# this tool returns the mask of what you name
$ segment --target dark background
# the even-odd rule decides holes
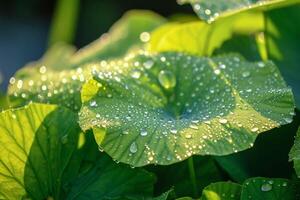
[[[13,75],[15,71],[29,62],[35,60],[39,59],[47,48],[48,33],[56,3],[56,0],[0,0],[0,75],[0,83],[2,78],[5,82],[0,85],[0,90],[6,90],[8,79]],[[103,33],[107,31],[111,25],[123,15],[127,10],[134,9],[150,9],[166,17],[178,13],[193,13],[189,6],[179,6],[175,0],[81,0],[76,36],[74,45],[79,48],[98,38]]]

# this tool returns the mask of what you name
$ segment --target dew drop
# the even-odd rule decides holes
[[[268,183],[266,183],[261,186],[261,191],[266,192],[273,190],[272,189],[272,185]]]
[[[242,75],[245,79],[246,78],[250,76],[250,72],[248,71],[246,71],[242,73]]]
[[[229,121],[227,119],[221,118],[220,120],[219,118],[219,121],[221,124],[225,124]]]
[[[130,146],[129,151],[132,153],[136,153],[138,149],[137,150],[137,145],[134,141]]]
[[[141,72],[138,70],[133,70],[131,73],[131,77],[137,79],[139,79],[141,75]]]
[[[149,41],[151,37],[149,33],[147,32],[142,32],[140,35],[140,40],[145,43]]]
[[[140,133],[141,136],[147,136],[148,134],[147,130],[143,129]]]
[[[159,83],[166,89],[171,89],[175,87],[176,85],[176,78],[172,72],[170,71],[163,70],[161,71],[160,72],[158,76]]]
[[[95,101],[91,101],[90,104],[91,107],[96,107],[97,106],[97,102]]]
[[[68,141],[68,135],[65,135],[61,137],[61,142],[62,144],[66,144]]]
[[[153,67],[154,63],[152,60],[149,60],[145,62],[144,61],[143,66],[147,69],[151,69]]]
[[[293,122],[293,119],[291,118],[284,118],[285,122],[288,123],[288,124]]]
[[[256,127],[255,127],[250,130],[253,132],[257,132],[259,129]]]

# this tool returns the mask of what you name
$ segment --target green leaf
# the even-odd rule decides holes
[[[166,165],[181,161],[195,154],[202,155],[226,155],[250,148],[258,134],[292,121],[292,114],[294,110],[293,95],[282,79],[279,72],[272,62],[264,62],[251,63],[236,55],[229,55],[212,58],[201,58],[183,54],[168,53],[153,56],[141,55],[134,57],[130,57],[125,60],[110,64],[105,67],[98,65],[98,72],[94,74],[94,79],[84,85],[82,91],[82,98],[83,104],[80,114],[80,124],[83,130],[93,129],[97,143],[111,156],[116,160],[136,166],[141,166],[153,163]]]
[[[148,45],[148,50],[151,52],[161,52],[172,51],[189,53],[202,56],[205,55],[212,55],[213,52],[223,44],[223,42],[231,38],[233,33],[248,35],[254,32],[257,32],[263,29],[263,18],[261,13],[247,13],[237,17],[233,17],[221,20],[215,23],[210,25],[203,22],[191,22],[182,24],[176,23],[169,23],[162,26],[155,30],[151,35],[151,39]],[[253,24],[254,19],[256,23]],[[250,25],[251,29],[248,29]]]
[[[120,20],[115,23],[109,31],[108,34],[101,37],[97,40],[80,50],[73,56],[72,61],[72,65],[80,65],[84,63],[100,61],[104,59],[113,58],[118,58],[124,56],[129,50],[136,49],[140,49],[150,38],[150,32],[167,21],[162,17],[150,11],[140,10],[134,10],[126,13]]]
[[[251,10],[267,10],[298,3],[300,2],[299,0],[208,0],[178,0],[179,4],[189,3],[192,5],[194,10],[201,19],[207,21],[209,24],[217,19],[222,18],[239,13],[244,11]]]
[[[30,104],[28,107],[15,110],[9,110],[0,114],[0,134],[1,132],[0,143],[1,148],[0,155],[0,199],[21,199],[27,196],[33,199],[46,199],[51,196],[56,199],[62,195],[61,185],[66,184],[74,178],[78,170],[78,159],[80,162],[80,155],[77,151],[78,136],[80,129],[76,122],[76,115],[67,110],[58,108],[57,106]],[[77,164],[72,166],[69,164]],[[61,123],[63,119],[64,123]]]
[[[251,199],[260,200],[294,200],[298,199],[297,197],[296,190],[294,186],[291,181],[283,179],[265,178],[252,178],[244,182],[241,196],[241,200],[247,200]]]
[[[297,107],[300,107],[300,89],[299,85],[300,81],[299,71],[300,55],[299,57],[300,45],[299,37],[300,33],[300,27],[294,25],[299,23],[300,19],[300,14],[299,12],[300,6],[295,6],[276,10],[266,13],[266,22],[267,24],[265,37],[269,59],[274,60],[277,64],[281,71],[283,76],[289,85],[291,85],[295,96],[296,102]]]
[[[31,104],[24,108],[6,111],[0,114],[0,131],[2,135],[0,138],[0,144],[1,148],[0,155],[0,199],[19,199],[27,197],[33,199],[46,199],[51,197],[55,199],[107,199],[131,196],[147,197],[152,195],[154,179],[153,175],[143,170],[136,169],[131,169],[127,166],[114,163],[109,157],[103,154],[99,155],[95,165],[87,171],[79,171],[79,168],[82,164],[82,153],[86,156],[86,152],[81,150],[83,144],[79,137],[80,129],[77,124],[77,118],[76,114],[68,110],[54,106],[38,104]]]
[[[153,175],[143,170],[139,169],[136,170],[132,169],[128,166],[117,164],[112,161],[110,157],[102,155],[99,159],[94,167],[86,173],[78,177],[72,184],[69,193],[65,199],[70,200],[76,199],[81,200],[98,199],[96,200],[117,199],[119,198],[124,199],[126,198],[131,199],[143,199],[152,195],[153,191],[153,186],[155,178]]]
[[[208,186],[203,190],[202,195],[200,199],[201,200],[240,200],[241,190],[242,189],[240,185],[234,183],[228,182],[217,182],[219,183],[214,183]]]
[[[106,39],[100,39],[75,53],[74,47],[62,44],[55,45],[47,51],[43,58],[36,62],[29,64],[15,74],[11,79],[8,92],[10,97],[10,101],[14,107],[25,105],[29,102],[45,103],[62,105],[76,111],[81,107],[80,94],[80,88],[85,80],[91,78],[91,72],[93,68],[93,64],[85,64],[88,62],[100,62],[105,65],[104,59],[109,59],[113,57],[123,56],[131,47],[140,47],[143,43],[140,39],[140,35],[144,33],[147,38],[148,32],[165,22],[163,18],[149,11],[141,11],[137,10],[128,12],[124,17],[113,26],[110,32],[106,35]]]
[[[299,178],[300,176],[300,128],[297,133],[297,136],[296,136],[294,145],[291,150],[289,156],[289,160],[294,162],[294,167]]]

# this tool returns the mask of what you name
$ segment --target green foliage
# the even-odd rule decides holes
[[[251,199],[260,200],[280,200],[284,199],[287,200],[291,200],[298,199],[299,195],[296,188],[295,189],[296,184],[288,180],[284,179],[257,178],[252,178],[247,180],[241,185],[229,182],[222,182],[214,183],[208,186],[204,189],[200,200],[247,200]]]
[[[299,6],[285,7],[299,2],[298,0],[234,1],[184,0],[180,3],[191,3],[199,16],[212,24],[196,20],[192,17],[173,17],[173,22],[165,23],[166,19],[150,11],[131,11],[123,16],[107,33],[91,44],[77,51],[71,46],[56,42],[39,61],[28,64],[11,78],[8,91],[9,103],[3,94],[0,100],[0,135],[0,199],[39,199],[56,200],[66,199],[141,200],[189,200],[193,199],[208,200],[246,199],[265,200],[299,200],[299,175],[300,171],[299,132],[293,141],[300,123],[299,113],[294,107],[299,105],[299,29],[296,25],[299,21]],[[65,27],[72,27],[52,41],[69,41],[74,21]]]
[[[294,163],[294,167],[299,178],[300,176],[300,129],[299,129],[296,136],[295,141],[295,143],[290,152],[289,157],[290,157],[290,161],[293,161]]]
[[[154,56],[137,56],[125,61],[120,61],[118,65],[109,64],[105,67],[101,66],[94,76],[94,80],[90,81],[83,86],[82,95],[83,105],[79,115],[79,121],[83,130],[93,129],[97,143],[110,155],[115,159],[136,166],[142,166],[147,164],[154,163],[166,165],[184,160],[194,154],[203,155],[225,155],[249,148],[253,145],[257,134],[290,122],[293,118],[290,114],[294,109],[292,93],[286,86],[275,66],[270,62],[249,63],[242,58],[235,55],[229,55],[211,58],[200,58],[181,54],[167,53]],[[256,89],[257,84],[262,84],[264,88]]]
[[[221,17],[225,17],[249,10],[265,10],[272,9],[293,4],[299,3],[299,0],[209,0],[211,1],[203,0],[178,0],[179,4],[189,3],[192,5],[194,10],[200,18],[210,23]]]

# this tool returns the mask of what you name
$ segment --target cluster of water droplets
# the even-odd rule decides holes
[[[236,152],[252,146],[255,138],[258,133],[268,130],[291,121],[293,106],[289,109],[289,113],[272,113],[272,109],[264,110],[259,106],[265,95],[270,93],[275,96],[264,103],[276,105],[280,96],[284,97],[289,91],[274,70],[272,63],[250,63],[235,55],[215,58],[200,58],[178,53],[172,53],[150,56],[143,51],[142,55],[130,55],[122,61],[111,63],[94,71],[93,75],[98,84],[98,93],[84,106],[80,113],[81,128],[86,129],[97,127],[106,129],[106,142],[101,144],[106,151],[111,151],[118,155],[123,155],[124,150],[128,152],[125,162],[142,164],[149,163],[168,163],[185,159],[194,154],[220,154]],[[255,86],[257,80],[263,81],[261,89]],[[280,82],[278,86],[274,88],[274,83]],[[246,131],[252,134],[242,134]]]

